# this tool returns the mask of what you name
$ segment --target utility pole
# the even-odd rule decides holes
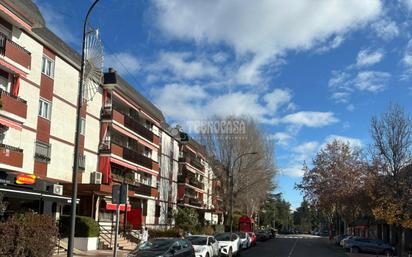
[[[80,141],[81,119],[81,110],[83,102],[83,95],[85,64],[85,47],[86,33],[89,16],[91,12],[95,6],[100,0],[95,0],[93,4],[90,7],[86,15],[83,26],[82,49],[81,59],[80,76],[78,88],[78,97],[76,115],[76,131],[75,135],[74,156],[74,160],[72,174],[72,191],[71,200],[70,223],[70,232],[68,241],[67,257],[73,257],[74,239],[75,232],[75,228],[77,197],[77,175],[79,163],[79,151]]]

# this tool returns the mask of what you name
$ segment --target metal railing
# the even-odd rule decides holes
[[[112,248],[114,243],[113,234],[113,225],[111,225],[111,230],[108,230],[103,226],[99,224],[99,227],[100,231],[99,236],[100,240],[104,241],[105,242],[109,245],[110,248]]]

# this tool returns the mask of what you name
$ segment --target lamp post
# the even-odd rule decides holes
[[[229,172],[230,172],[229,176],[230,174],[230,232],[232,236],[233,230],[233,207],[234,181],[234,168],[237,161],[241,158],[247,155],[255,155],[258,153],[256,152],[247,152],[249,153],[244,153],[239,155],[233,162],[232,167],[231,165]]]
[[[76,119],[76,129],[75,138],[74,155],[74,159],[72,175],[72,191],[71,200],[70,223],[70,232],[68,240],[68,247],[67,256],[72,257],[73,255],[74,242],[75,226],[76,213],[77,197],[77,177],[79,153],[80,138],[81,120],[81,110],[83,102],[83,97],[85,62],[85,47],[86,33],[89,16],[91,12],[95,6],[100,0],[95,0],[88,10],[84,21],[83,28],[82,47],[81,60],[80,75],[78,89],[78,95]]]

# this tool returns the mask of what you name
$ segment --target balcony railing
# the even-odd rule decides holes
[[[121,144],[114,142],[110,142],[106,141],[100,145],[99,149],[99,153],[102,154],[111,154],[113,146],[114,144],[117,148],[121,149],[122,155],[121,157],[127,160],[147,168],[150,169],[154,169],[154,170],[158,169],[158,163],[140,153],[136,151],[121,145]]]
[[[0,33],[0,55],[2,55],[10,59],[24,67],[30,70],[31,68],[31,53],[15,42],[14,42],[5,35],[6,34]]]
[[[204,184],[200,181],[194,177],[184,173],[183,175],[179,175],[178,178],[178,182],[183,183],[185,183],[195,187],[203,190],[204,188]]]
[[[154,133],[147,128],[139,122],[127,115],[125,115],[124,118],[124,126],[128,128],[140,135],[151,142],[153,142],[154,136],[155,136]]]
[[[26,119],[27,115],[27,102],[24,100],[16,96],[11,95],[10,93],[4,90],[0,89],[0,109],[12,114],[20,117]]]
[[[130,188],[137,194],[148,196],[152,196],[152,190],[153,188],[151,186],[139,183],[135,184],[132,184]]]
[[[0,144],[0,163],[5,164],[7,165],[21,168],[23,163],[23,150],[19,148],[3,144]]]
[[[204,167],[200,160],[199,161],[196,157],[185,154],[182,158],[179,159],[180,162],[186,162],[190,164],[192,166],[202,171],[204,171]]]
[[[48,162],[51,160],[51,145],[42,143],[40,142],[36,142],[35,149],[35,159],[39,161]]]

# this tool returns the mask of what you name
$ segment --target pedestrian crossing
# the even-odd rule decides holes
[[[321,238],[319,236],[307,235],[277,235],[277,238],[288,239],[317,239]]]

